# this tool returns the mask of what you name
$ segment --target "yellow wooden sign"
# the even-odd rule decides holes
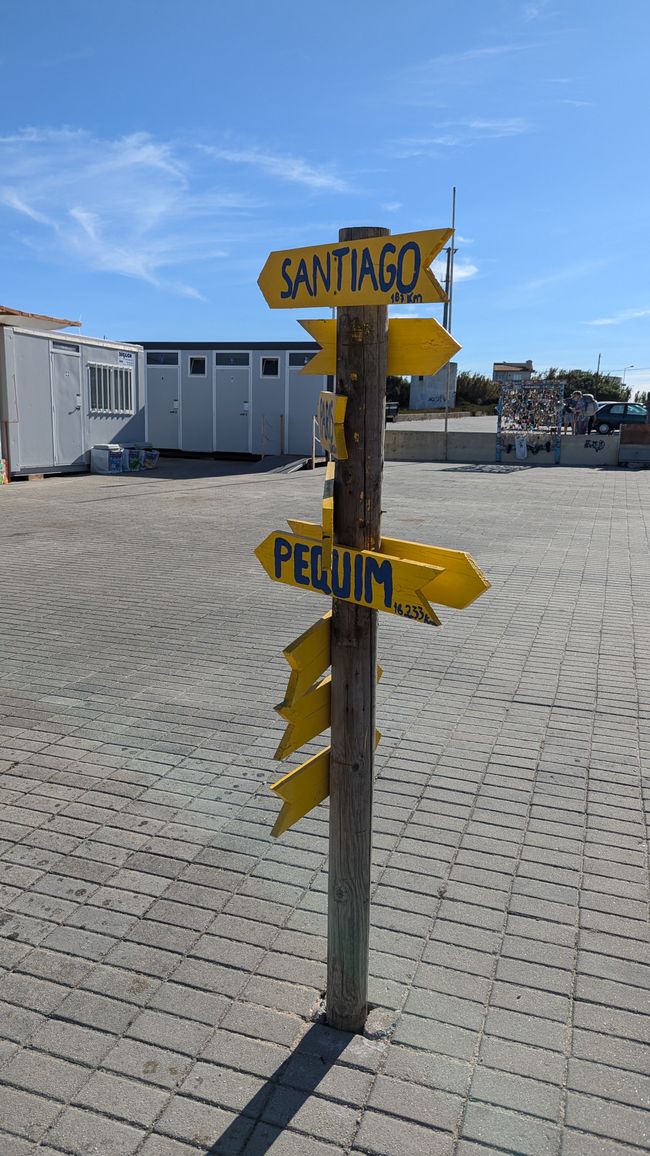
[[[301,697],[330,666],[331,624],[332,612],[330,610],[283,650],[283,654],[291,669],[290,675],[283,705],[288,707]]]
[[[284,776],[269,788],[285,801],[272,829],[272,835],[278,837],[321,802],[329,795],[329,768],[331,748],[329,746]]]
[[[449,549],[385,537],[381,537],[380,552],[407,560],[442,568],[441,572],[421,591],[428,601],[458,609],[466,608],[490,588],[491,584],[469,554],[463,551]],[[322,529],[317,523],[289,518],[288,523],[292,531],[301,538],[310,538],[317,541],[321,539]]]
[[[333,548],[331,574],[322,569],[322,541],[274,531],[254,551],[270,579],[296,588],[321,593],[372,609],[394,614],[430,625],[440,625],[440,619],[421,592],[442,572],[442,567],[406,560],[372,551],[361,551],[339,545]]]
[[[331,710],[331,675],[328,675],[298,699],[294,699],[291,705],[287,705],[285,701],[274,708],[289,724],[275,753],[274,758],[281,761],[310,741],[330,726]]]
[[[272,835],[277,837],[284,833],[329,795],[329,777],[331,748],[328,746],[301,765],[285,775],[269,788],[283,800],[283,805],[272,830]],[[375,747],[379,742],[382,736],[377,729]]]
[[[383,236],[270,253],[259,277],[258,284],[269,306],[276,308],[359,305],[408,304],[446,301],[446,294],[428,267],[452,236],[453,229],[444,228],[392,236]]]
[[[461,346],[434,318],[390,318],[388,329],[388,356],[387,373],[394,376],[409,375],[433,375],[441,368],[460,350]],[[332,319],[300,320],[300,324],[323,348],[300,370],[301,374],[336,374],[336,321]]]
[[[319,396],[318,418],[319,434],[319,439],[324,450],[337,460],[346,460],[348,456],[344,433],[344,421],[348,397],[330,392],[321,392]],[[317,354],[317,359],[322,354]]]
[[[334,527],[334,489],[335,461],[327,463],[322,504],[322,569],[328,575],[332,567],[332,554]]]
[[[328,728],[331,720],[331,675],[328,675],[309,689],[305,694],[288,702],[286,699],[273,709],[289,723],[273,757],[280,762]],[[377,666],[377,682],[382,678],[383,668]]]

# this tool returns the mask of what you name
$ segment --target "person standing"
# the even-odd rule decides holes
[[[586,413],[586,404],[580,391],[574,391],[571,397],[573,405],[573,435],[578,436],[586,435],[587,431],[588,419]]]
[[[562,432],[565,434],[572,430],[573,418],[573,400],[572,396],[564,398],[562,417]]]
[[[598,409],[598,404],[593,395],[589,393],[584,393],[582,399],[584,404],[585,412],[587,419],[587,427],[586,432],[590,434],[592,431],[593,425]]]

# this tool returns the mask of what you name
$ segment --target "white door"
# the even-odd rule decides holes
[[[251,389],[250,366],[241,364],[231,365],[216,364],[216,451],[224,453],[250,453],[251,419]]]
[[[74,465],[80,466],[84,463],[81,368],[81,358],[79,352],[57,349],[52,349],[50,355],[54,458],[54,466],[66,467]]]
[[[177,365],[149,365],[146,370],[147,387],[148,439],[155,449],[179,449],[179,370]]]

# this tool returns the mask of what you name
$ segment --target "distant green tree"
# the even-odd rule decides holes
[[[478,373],[471,373],[464,371],[457,376],[456,395],[457,404],[465,402],[476,405],[495,405],[499,395],[499,384],[487,377]]]
[[[591,393],[600,401],[624,401],[629,399],[631,390],[628,386],[623,386],[619,378],[608,374],[597,374],[593,372],[576,369],[569,370],[552,367],[538,376],[543,379],[564,383],[564,392],[565,398],[578,389],[581,393]]]
[[[637,391],[634,396],[634,401],[641,404],[647,404],[648,393],[644,391]]]

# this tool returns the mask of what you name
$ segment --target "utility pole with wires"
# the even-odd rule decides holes
[[[447,259],[446,266],[445,291],[447,298],[444,304],[443,319],[443,327],[450,333],[452,316],[453,280],[454,257],[457,250],[455,243],[456,197],[456,186],[452,190],[452,235],[449,245],[446,250]],[[448,460],[448,424],[450,393],[451,362],[449,361],[446,368],[445,408],[444,427],[444,461]]]
[[[601,353],[599,353],[598,356],[597,366],[594,379],[594,396],[597,396],[599,377],[600,377]]]

